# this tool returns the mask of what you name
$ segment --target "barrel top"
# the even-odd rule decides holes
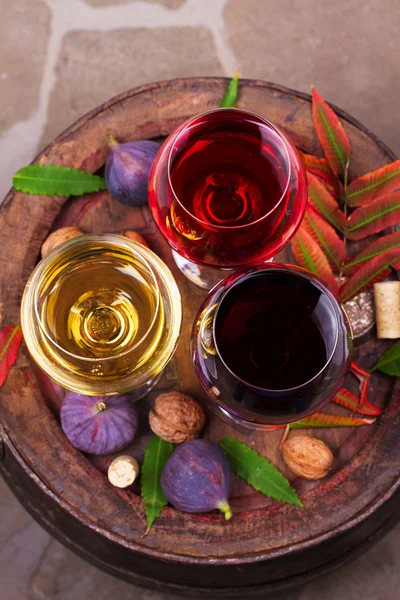
[[[389,377],[376,373],[371,378],[371,397],[376,405],[386,409],[374,425],[359,428],[318,430],[312,434],[327,442],[336,457],[331,476],[316,482],[294,479],[283,463],[278,447],[281,432],[240,431],[211,415],[204,436],[214,441],[230,435],[250,444],[280,468],[302,495],[303,509],[273,502],[237,480],[233,492],[234,517],[228,522],[219,514],[189,515],[167,507],[146,536],[145,512],[139,495],[131,491],[117,490],[88,458],[72,447],[62,432],[56,416],[50,408],[54,391],[35,370],[23,346],[17,360],[0,392],[0,429],[19,456],[24,469],[45,493],[53,496],[61,507],[84,525],[95,530],[116,543],[148,556],[177,562],[203,564],[234,564],[265,560],[294,553],[341,534],[369,517],[394,495],[400,483],[397,445],[400,435],[399,386]],[[32,196],[11,190],[0,209],[0,317],[4,325],[19,322],[20,301],[25,284],[40,255],[40,248],[50,230],[74,224],[86,232],[117,232],[136,229],[171,268],[180,288],[184,306],[183,334],[178,350],[156,390],[139,404],[144,415],[157,393],[178,388],[205,403],[205,397],[192,367],[189,349],[190,332],[194,315],[202,300],[176,268],[167,244],[157,231],[147,207],[135,208],[121,206],[104,191],[68,200],[57,197]],[[130,90],[108,101],[80,119],[38,155],[35,162],[73,167],[95,172],[103,166],[108,154],[107,137],[112,135],[120,141],[166,136],[187,118],[218,106],[227,84],[226,78],[192,78],[161,82]],[[284,129],[303,152],[322,155],[313,127],[309,96],[263,81],[241,80],[238,106],[260,114]],[[336,108],[353,147],[350,180],[393,161],[394,155],[360,124]],[[367,369],[382,352],[383,344],[372,337],[357,349],[355,360]],[[136,446],[139,459],[150,434],[149,429],[143,429]],[[339,407],[331,406],[326,410],[340,414],[349,414]],[[304,435],[304,430],[290,435]]]

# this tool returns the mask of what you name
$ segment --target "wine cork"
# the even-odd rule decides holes
[[[139,472],[139,465],[135,458],[127,455],[122,455],[113,460],[108,469],[108,478],[111,484],[119,488],[125,488],[130,486],[135,480]]]
[[[381,339],[395,339],[400,338],[400,281],[387,281],[374,284],[374,294],[376,314],[377,333],[377,337]]]

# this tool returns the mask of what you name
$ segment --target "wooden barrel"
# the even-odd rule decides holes
[[[210,414],[204,437],[217,441],[228,434],[253,445],[285,473],[302,496],[304,509],[274,502],[236,480],[233,493],[234,518],[227,523],[221,514],[187,515],[168,506],[145,537],[145,514],[138,490],[119,491],[109,484],[98,460],[85,456],[71,446],[59,427],[56,407],[59,393],[33,366],[24,347],[0,392],[0,472],[21,502],[50,533],[92,563],[117,576],[140,585],[190,596],[209,592],[214,598],[261,595],[321,574],[361,552],[398,521],[400,466],[396,449],[400,435],[400,399],[394,379],[375,373],[371,381],[371,399],[385,411],[374,425],[351,429],[332,429],[316,432],[334,450],[334,467],[329,477],[316,483],[297,479],[285,467],[278,450],[280,431],[258,432],[236,429]],[[134,448],[139,460],[150,435],[147,414],[156,392],[179,388],[205,403],[206,399],[194,373],[189,354],[189,339],[193,316],[204,296],[192,288],[175,267],[169,248],[156,229],[147,208],[126,208],[103,192],[69,200],[57,197],[39,197],[11,191],[0,209],[0,309],[3,324],[19,322],[19,309],[23,288],[39,256],[41,244],[52,229],[73,223],[86,232],[118,232],[132,228],[140,232],[171,268],[180,286],[184,307],[184,328],[177,354],[165,372],[157,390],[140,402],[141,430]],[[164,136],[192,115],[217,107],[228,82],[221,78],[194,78],[147,85],[121,94],[80,119],[40,154],[37,162],[81,168],[93,172],[102,169],[108,153],[107,136],[112,135],[121,141]],[[238,106],[261,114],[285,130],[299,148],[310,153],[321,154],[312,125],[309,96],[264,82],[246,80],[241,83]],[[351,179],[394,160],[393,154],[361,125],[342,112],[338,111],[353,146]],[[385,347],[371,335],[357,350],[355,359],[366,368],[372,365]],[[340,414],[347,412],[336,405],[326,410]]]

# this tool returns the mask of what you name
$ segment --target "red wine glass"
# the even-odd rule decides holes
[[[278,426],[299,420],[318,411],[332,399],[342,384],[350,366],[352,350],[351,326],[341,304],[319,279],[310,273],[297,267],[273,263],[239,270],[216,285],[203,303],[196,318],[192,335],[192,355],[195,369],[201,384],[220,411],[242,425],[261,427]]]
[[[307,185],[305,173],[296,148],[284,133],[261,116],[239,109],[218,109],[197,116],[182,125],[169,136],[160,149],[153,164],[149,180],[149,202],[155,222],[173,249],[175,261],[184,273],[202,287],[208,288],[227,274],[223,271],[267,262],[285,246],[294,234],[304,215],[307,197]]]

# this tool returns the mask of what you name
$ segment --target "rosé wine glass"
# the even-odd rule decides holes
[[[295,146],[282,131],[262,117],[243,110],[228,108],[214,110],[197,116],[183,124],[168,137],[155,158],[149,180],[149,202],[155,222],[172,248],[176,263],[186,276],[201,287],[209,288],[227,275],[226,271],[271,260],[291,239],[303,218],[307,199],[307,183],[304,169]]]
[[[274,263],[239,270],[215,286],[204,301],[195,320],[192,336],[192,354],[195,370],[202,385],[219,413],[241,425],[263,428],[279,426],[302,419],[318,411],[332,399],[342,384],[350,366],[352,350],[351,326],[341,304],[317,277],[301,268]]]

